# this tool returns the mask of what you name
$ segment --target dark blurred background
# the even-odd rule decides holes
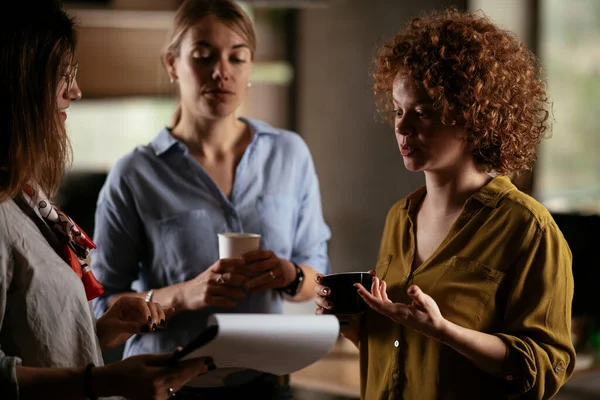
[[[556,121],[552,138],[541,147],[534,171],[515,180],[519,187],[548,206],[572,249],[575,281],[573,339],[578,349],[578,373],[558,396],[562,399],[600,399],[600,376],[595,375],[600,345],[600,277],[596,244],[600,229],[600,112],[600,0],[424,0],[417,2],[396,0],[257,0],[241,2],[256,24],[259,46],[252,78],[252,86],[239,113],[299,132],[311,149],[320,180],[325,218],[333,231],[330,254],[334,271],[363,271],[373,268],[386,213],[394,202],[423,184],[423,176],[405,171],[390,126],[380,122],[375,111],[369,71],[378,44],[424,10],[452,6],[462,9],[481,10],[502,26],[515,32],[539,57],[546,72]],[[95,204],[100,187],[114,162],[137,145],[148,143],[163,125],[168,124],[176,103],[176,96],[158,57],[179,0],[88,0],[75,2],[65,1],[67,10],[79,20],[78,79],[84,99],[71,105],[67,122],[74,149],[74,163],[57,196],[58,204],[92,235]],[[292,377],[298,399],[354,399],[358,393],[357,351],[343,341],[330,356]],[[288,305],[289,313],[313,313],[313,303]],[[116,352],[106,354],[108,362],[121,356]]]

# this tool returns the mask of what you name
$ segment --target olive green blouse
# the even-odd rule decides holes
[[[394,302],[411,303],[406,291],[414,283],[435,300],[445,318],[463,327],[495,335],[506,343],[508,350],[501,376],[492,376],[479,369],[455,350],[370,310],[362,317],[359,344],[361,360],[361,398],[366,399],[445,399],[547,399],[552,397],[572,374],[575,362],[575,353],[570,337],[570,325],[573,285],[571,252],[562,234],[548,211],[539,203],[516,188],[506,176],[495,178],[467,200],[460,215],[439,247],[423,264],[411,271],[415,250],[415,235],[413,227],[418,206],[426,191],[424,187],[394,205],[387,216],[376,267],[377,276],[387,282],[389,298]]]

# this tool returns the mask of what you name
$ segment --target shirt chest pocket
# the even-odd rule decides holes
[[[292,197],[284,195],[265,195],[257,200],[256,207],[261,237],[261,248],[270,249],[279,257],[284,258],[290,258],[292,254],[294,237],[296,232],[297,210],[296,201]]]
[[[495,297],[504,278],[504,273],[478,262],[454,256],[444,267],[444,271],[434,286],[431,294],[438,304],[443,316],[447,319],[463,327],[472,329],[481,330],[482,325],[489,322],[495,312],[495,306],[489,307],[490,299]]]
[[[218,259],[218,239],[211,218],[205,210],[197,209],[179,213],[156,222],[152,240],[154,244],[155,253],[153,257],[156,261],[155,265],[161,272],[166,274],[165,279],[171,284],[181,282],[193,278],[202,272]]]

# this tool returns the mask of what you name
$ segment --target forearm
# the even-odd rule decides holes
[[[19,386],[19,398],[25,400],[47,398],[50,393],[52,398],[59,398],[63,400],[88,399],[84,381],[85,368],[39,368],[16,366],[17,381]],[[111,365],[91,368],[91,386],[87,389],[92,391],[93,395],[97,397],[109,397],[122,395],[123,389],[123,382],[121,382],[119,374],[115,374]]]
[[[158,289],[154,289],[152,297],[152,301],[159,304],[164,307],[174,307],[177,311],[181,311],[183,303],[181,300],[180,288],[181,284],[174,285]],[[131,296],[145,299],[148,293],[149,292],[122,292],[111,296],[108,302],[108,307],[112,306],[120,297],[127,296]]]
[[[315,280],[316,272],[313,268],[307,265],[303,264],[299,264],[299,266],[302,270],[304,274],[304,280],[301,288],[299,292],[293,297],[287,296],[287,300],[294,302],[300,302],[307,301],[311,299],[315,296],[315,291],[314,289],[316,284]],[[291,265],[291,261],[289,261]]]
[[[451,322],[446,320],[441,334],[437,339],[441,342],[449,346],[467,358],[476,366],[486,372],[493,375],[504,373],[503,366],[507,351],[507,346],[499,337],[474,330],[461,327]]]
[[[18,366],[16,368],[16,375],[19,388],[19,395],[20,399],[37,399],[46,398],[51,393],[60,398],[65,400],[86,398],[84,390],[84,368],[37,368]]]

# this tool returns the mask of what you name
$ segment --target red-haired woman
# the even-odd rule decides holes
[[[548,211],[534,199],[519,191],[506,175],[531,167],[538,145],[549,129],[547,95],[535,57],[515,36],[476,14],[450,10],[427,14],[412,21],[404,30],[384,44],[375,60],[375,92],[384,115],[393,115],[396,140],[406,169],[425,173],[425,186],[396,203],[388,213],[371,289],[358,286],[358,291],[372,309],[350,323],[344,334],[360,346],[363,399],[550,399],[574,372],[575,354],[570,338],[571,303],[573,292],[570,249]],[[335,312],[335,305],[328,300],[328,288],[318,285],[317,313]]]

